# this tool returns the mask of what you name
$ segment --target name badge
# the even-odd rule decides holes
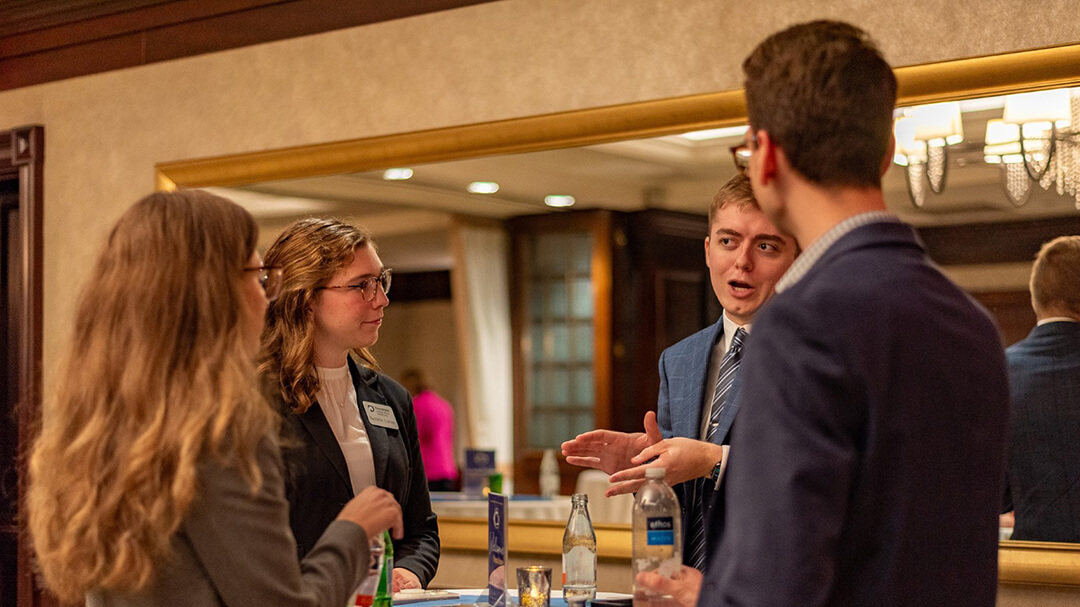
[[[400,429],[392,408],[388,405],[367,401],[363,401],[363,405],[366,410],[368,421],[376,426],[396,430]]]

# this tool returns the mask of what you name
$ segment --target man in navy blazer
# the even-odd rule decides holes
[[[666,481],[673,485],[682,509],[684,563],[694,564],[692,535],[698,535],[698,560],[706,549],[704,523],[713,506],[718,478],[726,459],[729,432],[738,410],[738,376],[721,403],[714,403],[714,390],[720,375],[721,364],[740,329],[747,333],[756,312],[773,295],[775,284],[792,263],[797,249],[792,236],[781,233],[763,214],[754,199],[748,178],[738,173],[717,192],[709,211],[709,232],[704,241],[705,260],[710,273],[710,282],[724,312],[717,322],[664,350],[659,361],[660,384],[657,414],[649,413],[645,419],[645,432],[629,434],[601,429],[585,433],[562,445],[568,463],[598,468],[612,475],[609,495],[633,492],[643,483],[646,467],[664,467]],[[710,415],[716,405],[717,415]],[[717,424],[711,432],[708,425]]]
[[[780,229],[794,235],[803,252],[777,286],[777,294],[757,316],[742,364],[739,422],[733,428],[730,462],[727,467],[723,532],[710,554],[698,605],[705,607],[736,605],[939,605],[992,607],[996,597],[997,519],[1002,488],[1008,393],[1003,349],[990,315],[937,270],[911,229],[886,211],[880,179],[891,159],[896,79],[867,34],[845,23],[819,21],[790,28],[763,41],[743,63],[750,128],[746,136],[747,171],[760,207]],[[653,583],[657,574],[639,574],[638,582]]]
[[[1012,422],[1010,430],[1007,475],[1006,509],[1015,511],[1015,523],[1012,539],[1080,543],[1080,236],[1062,236],[1043,245],[1034,263],[1030,283],[1032,303],[1038,324],[1026,338],[1006,350],[1012,400]]]

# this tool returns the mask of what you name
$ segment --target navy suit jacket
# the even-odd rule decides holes
[[[743,409],[734,428],[726,478],[724,531],[713,551],[698,605],[898,606],[903,605],[994,606],[997,589],[997,519],[1003,482],[1008,393],[1003,347],[988,313],[942,275],[928,259],[910,227],[895,221],[861,226],[838,239],[799,281],[775,296],[756,316],[752,340],[747,340],[741,372]]]
[[[660,387],[658,397],[657,415],[658,425],[664,438],[681,437],[696,439],[700,437],[703,403],[713,347],[723,336],[724,323],[722,316],[716,323],[684,339],[663,351],[659,361]],[[729,392],[714,439],[717,443],[726,444],[729,433],[739,407],[737,398],[740,384],[737,375]],[[682,516],[684,551],[690,548],[686,544],[688,518],[687,504],[692,495],[692,486],[695,481],[677,484],[673,487],[679,500]],[[708,537],[710,514],[713,508],[719,506],[715,491],[710,491],[701,497]],[[713,386],[708,386],[709,393],[713,392]]]
[[[1052,322],[1034,328],[1026,338],[1006,350],[1012,399],[1012,422],[1009,441],[1008,486],[1016,521],[1012,539],[1064,542],[1080,542],[1080,322]]]
[[[392,493],[402,509],[405,537],[394,541],[394,567],[403,567],[415,573],[425,587],[436,574],[440,553],[437,518],[431,507],[411,398],[406,389],[387,376],[364,367],[359,367],[350,359],[349,364],[358,404],[368,401],[389,405],[393,410],[399,429],[387,429],[370,423],[365,407],[359,408],[371,444],[377,486]],[[284,416],[283,434],[296,445],[284,447],[282,454],[286,465],[286,494],[290,507],[290,523],[301,558],[314,546],[341,509],[354,495],[346,462],[331,428],[319,406],[313,405],[301,416],[288,411],[278,394],[275,401]]]

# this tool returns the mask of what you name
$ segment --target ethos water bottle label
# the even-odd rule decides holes
[[[646,536],[647,544],[651,546],[656,546],[665,545],[669,546],[674,544],[674,533],[673,518],[669,516],[661,517],[648,517],[646,520],[646,526],[647,532]]]

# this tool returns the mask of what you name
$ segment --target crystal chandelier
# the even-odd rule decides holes
[[[938,195],[944,190],[948,168],[949,147],[963,142],[963,129],[959,102],[948,102],[906,108],[894,124],[896,147],[894,162],[905,167],[909,197],[914,207],[923,207],[928,190]]]
[[[1006,96],[1002,120],[992,120],[987,123],[984,151],[985,162],[1000,165],[1003,182],[1009,201],[1017,207],[1027,203],[1034,181],[1047,191],[1053,184],[1058,195],[1068,195],[1073,198],[1076,208],[1080,209],[1080,186],[1078,182],[1080,165],[1080,134],[1072,125],[1080,125],[1080,98],[1067,88]]]

